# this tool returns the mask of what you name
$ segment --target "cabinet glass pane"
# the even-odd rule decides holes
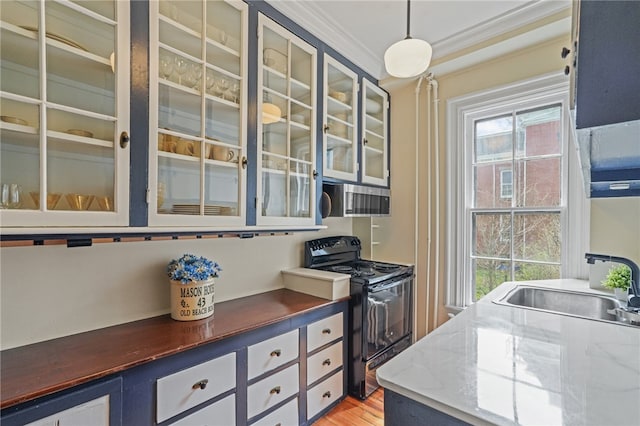
[[[363,118],[363,151],[362,155],[363,167],[363,181],[383,185],[387,184],[387,148],[388,150],[386,106],[387,102],[385,93],[365,79],[363,85],[364,89],[363,104],[364,111]]]
[[[243,101],[242,52],[244,27],[242,11],[223,1],[205,2],[199,1],[162,1],[158,3],[158,81],[158,89],[157,213],[164,214],[211,216],[237,216],[241,215],[242,174],[242,159],[246,154],[243,147]]]
[[[127,112],[117,110],[117,98],[128,99],[128,90],[118,90],[116,70],[118,37],[117,2],[84,0],[64,2],[42,1],[7,1],[0,2],[1,32],[1,61],[0,80],[2,119],[0,123],[2,166],[1,181],[20,184],[23,194],[20,208],[34,210],[75,210],[118,211],[115,200],[116,172],[118,116]],[[76,216],[81,223],[80,216],[65,215],[50,215],[52,222],[34,222],[36,216],[24,216],[27,224],[39,225],[50,224],[74,225]],[[8,216],[12,223],[20,224],[22,220]],[[42,12],[45,20],[39,20]],[[40,88],[47,88],[43,94]]]
[[[0,131],[0,184],[2,184],[2,198],[0,208],[31,209],[37,208],[35,203],[39,201],[39,190],[40,186],[39,173],[40,149],[38,125],[39,109],[36,105],[27,104],[2,99],[1,106],[3,114],[11,111],[11,116],[2,116]],[[11,185],[14,185],[14,197],[10,197]],[[29,192],[34,192],[36,201],[31,200]],[[10,199],[19,196],[14,202]]]
[[[259,110],[262,131],[259,152],[261,156],[259,191],[261,191],[262,203],[258,210],[258,216],[278,218],[310,218],[314,215],[310,208],[313,190],[312,179],[315,145],[315,101],[316,55],[315,50],[293,35],[261,15],[259,19],[261,25],[259,47],[262,58],[259,79]],[[279,222],[271,220],[262,222],[274,224]],[[290,223],[305,223],[305,221],[294,221]]]

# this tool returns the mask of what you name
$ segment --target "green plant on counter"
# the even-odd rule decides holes
[[[631,280],[631,270],[628,266],[624,265],[620,265],[611,268],[608,273],[607,277],[602,282],[603,286],[610,289],[614,289],[617,288],[625,290],[629,288]]]

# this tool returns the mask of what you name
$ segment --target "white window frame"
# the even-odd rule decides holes
[[[512,199],[513,193],[513,169],[505,169],[500,171],[500,198],[505,199]],[[510,181],[508,184],[504,182],[505,173],[509,173],[510,177]],[[510,188],[507,194],[506,188]]]
[[[494,111],[511,107],[517,109],[562,103],[563,154],[561,212],[562,241],[561,278],[588,278],[588,268],[583,256],[588,249],[589,239],[589,203],[583,191],[578,158],[571,140],[569,113],[569,82],[563,74],[553,73],[495,88],[447,100],[447,217],[451,218],[447,224],[447,272],[446,307],[449,312],[456,313],[473,302],[471,255],[471,239],[465,237],[471,233],[470,207],[473,200],[472,190],[464,190],[472,187],[472,175],[473,133],[465,123],[476,118],[490,115]]]

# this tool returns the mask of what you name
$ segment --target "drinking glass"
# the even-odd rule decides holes
[[[1,199],[0,202],[3,209],[16,209],[21,207],[22,203],[22,189],[20,185],[13,183],[7,184],[2,184],[0,188],[0,195]]]
[[[212,94],[215,83],[215,76],[212,70],[207,70],[205,80],[206,90],[208,94]]]
[[[188,65],[189,65],[187,60],[179,56],[175,56],[175,68],[179,76],[178,79],[178,84],[182,84],[182,77],[188,69]]]
[[[229,89],[230,84],[229,80],[228,80],[224,78],[220,78],[217,83],[221,97],[225,98],[224,97],[224,93]]]
[[[161,75],[163,78],[168,80],[171,75],[173,71],[173,61],[170,56],[166,55],[162,55],[161,54],[159,63],[160,71]]]

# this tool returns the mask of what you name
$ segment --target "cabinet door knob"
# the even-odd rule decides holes
[[[564,74],[567,75],[571,74],[570,73],[570,66],[568,65],[566,66],[565,66],[564,70]]]
[[[326,328],[322,330],[322,334],[331,334],[331,330],[330,328]]]
[[[207,387],[208,381],[208,379],[204,379],[196,383],[192,386],[192,389],[199,389],[203,390]]]
[[[331,127],[327,124],[326,123],[323,127],[323,132],[326,133],[327,133],[327,132],[330,128]]]
[[[368,141],[365,137],[363,140],[363,144],[366,144],[364,145],[368,144]]]
[[[120,141],[119,141],[121,149],[122,148],[126,148],[129,142],[130,142],[130,138],[127,131],[123,131],[120,136]]]
[[[314,180],[316,180],[319,174],[317,171],[318,170],[313,170],[313,171],[312,175]]]
[[[247,166],[248,162],[248,160],[246,156],[243,156],[241,161],[242,167],[244,170]]]
[[[269,393],[272,395],[276,394],[280,394],[281,390],[281,387],[279,386],[275,386],[277,387],[272,388]]]
[[[324,398],[331,398],[331,393],[330,391],[326,391],[322,396]]]
[[[569,48],[563,47],[561,53],[561,58],[566,58],[571,51],[571,50],[567,49]]]
[[[325,359],[322,364],[323,365],[330,366],[331,364],[331,360],[328,358],[329,359]]]
[[[275,349],[277,350],[273,350],[270,354],[271,357],[280,357],[282,351],[279,349]]]

